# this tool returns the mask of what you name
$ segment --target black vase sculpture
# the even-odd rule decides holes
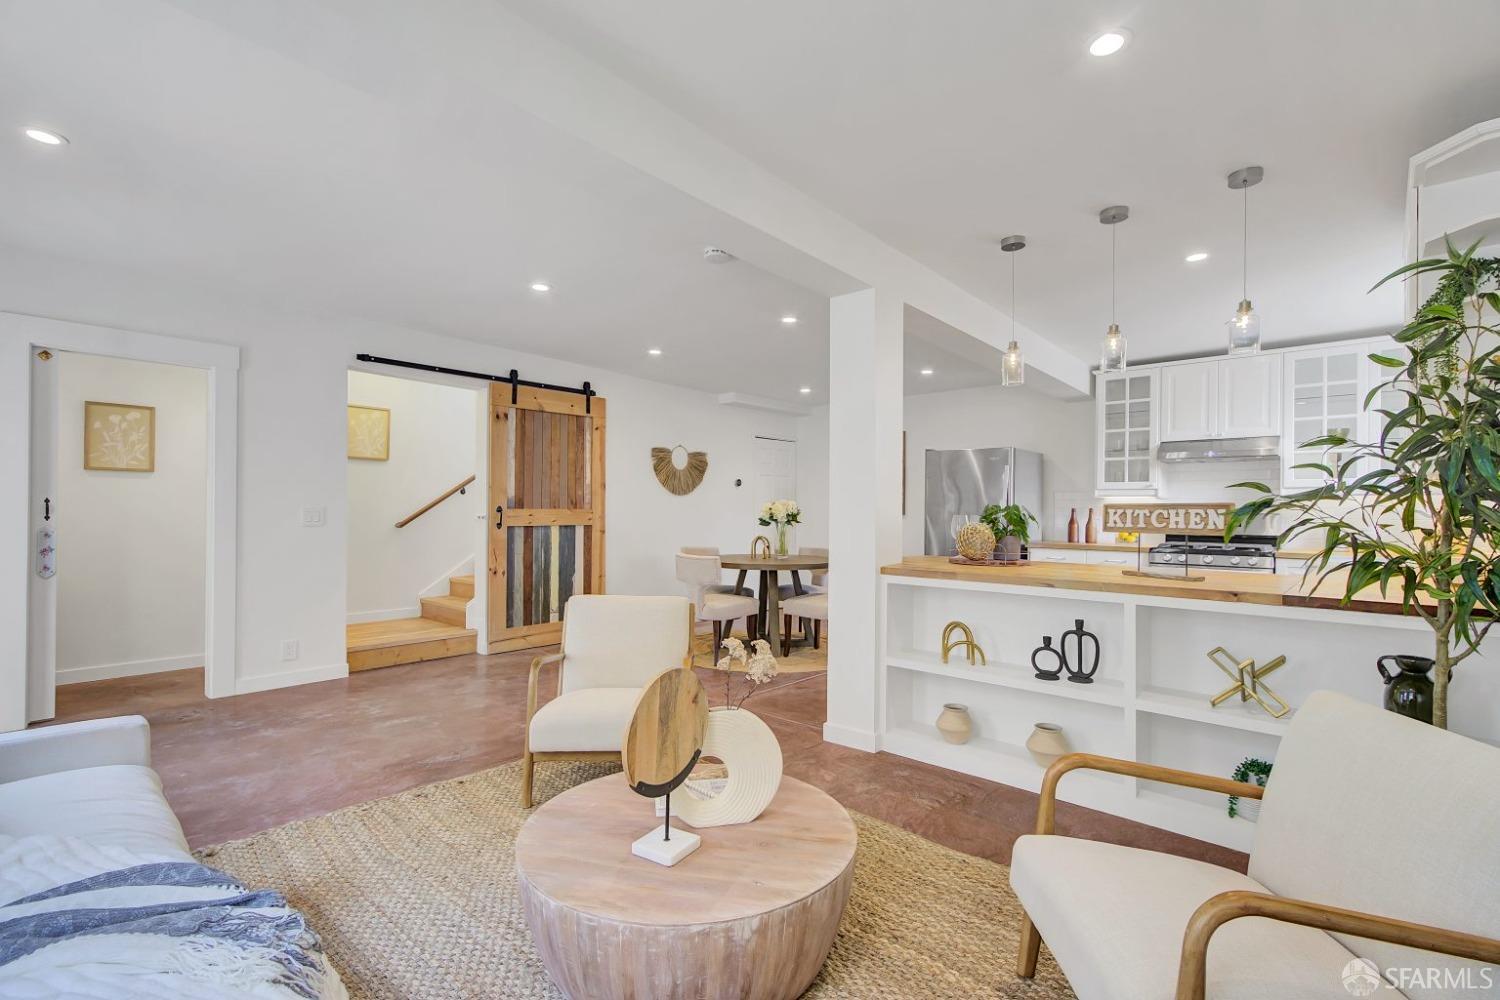
[[[1052,636],[1043,636],[1042,645],[1033,651],[1031,655],[1031,663],[1035,671],[1037,679],[1051,681],[1059,679],[1063,671],[1065,663],[1062,655],[1057,648],[1052,647]],[[1058,661],[1056,668],[1052,670],[1044,669],[1038,662],[1038,655],[1049,654]]]
[[[1063,633],[1059,639],[1062,664],[1067,673],[1069,681],[1082,684],[1092,683],[1099,664],[1100,648],[1097,636],[1083,628],[1084,619],[1076,619],[1074,628]],[[1074,639],[1075,656],[1070,659],[1067,641],[1070,637]],[[1091,659],[1086,659],[1087,646],[1085,640],[1093,645]]]

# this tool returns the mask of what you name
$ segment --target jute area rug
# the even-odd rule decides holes
[[[519,807],[520,764],[513,763],[284,826],[198,852],[204,862],[232,873],[253,887],[276,887],[307,915],[354,998],[547,998],[560,998],[535,953],[517,892],[513,861],[514,838],[529,813]],[[805,996],[843,1000],[1013,998],[1057,1000],[1074,996],[1044,948],[1035,981],[1019,980],[1011,972],[1018,943],[1019,906],[1010,889],[1007,867],[950,850],[879,820],[854,813],[859,838],[853,891],[828,963]],[[615,769],[612,765],[550,764],[537,766],[538,800]]]

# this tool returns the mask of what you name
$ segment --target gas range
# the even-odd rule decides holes
[[[1149,565],[1161,567],[1193,567],[1218,571],[1275,573],[1276,536],[1250,535],[1238,535],[1230,543],[1211,537],[1168,534],[1164,543],[1149,549]]]

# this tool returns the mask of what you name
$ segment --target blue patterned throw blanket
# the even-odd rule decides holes
[[[99,848],[69,837],[0,837],[0,998],[77,997],[265,998],[275,1000],[342,1000],[346,993],[322,953],[318,937],[279,892],[249,890],[226,873],[189,861],[132,858],[120,849]]]

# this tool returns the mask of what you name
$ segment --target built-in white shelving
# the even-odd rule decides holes
[[[1331,689],[1377,704],[1383,691],[1374,660],[1387,653],[1431,654],[1431,632],[1415,618],[1338,610],[1253,605],[1202,599],[1141,596],[1000,583],[884,576],[878,702],[879,744],[885,751],[1030,790],[1038,789],[1043,772],[1024,747],[1035,722],[1061,724],[1073,749],[1225,776],[1246,756],[1273,758],[1300,705],[1314,690]],[[1250,821],[1228,818],[1224,797],[1089,772],[1072,772],[1059,783],[1060,798],[1242,850],[1248,850],[1255,830]],[[1027,661],[1044,634],[1057,637],[1081,618],[1100,641],[1100,664],[1093,684],[1039,680]],[[1209,701],[1230,681],[1205,655],[1217,645],[1262,663],[1281,653],[1289,660],[1266,680],[1294,709],[1284,718],[1276,719],[1253,703],[1233,698],[1214,708]],[[1500,718],[1482,706],[1500,703],[1499,674],[1488,652],[1465,664],[1462,679],[1477,700],[1453,705],[1458,730],[1487,741],[1500,737]],[[968,623],[990,662],[970,665],[960,649],[941,662],[941,631],[953,619]],[[961,746],[947,743],[934,726],[943,704],[966,704],[974,724],[973,738]]]

